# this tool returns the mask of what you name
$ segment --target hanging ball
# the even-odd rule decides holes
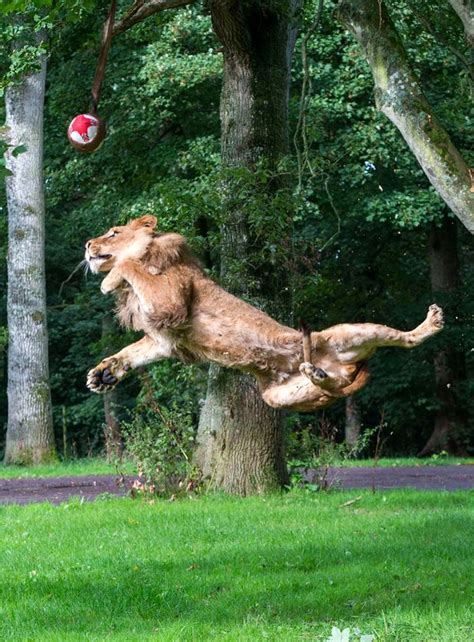
[[[81,152],[92,152],[99,148],[103,141],[106,133],[105,123],[96,115],[86,114],[81,114],[73,118],[68,128],[68,138],[71,145]]]

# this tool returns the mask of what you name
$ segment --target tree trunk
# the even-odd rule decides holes
[[[279,412],[265,405],[262,401],[254,379],[213,365],[210,370],[207,397],[200,418],[198,443],[195,456],[205,478],[209,479],[214,487],[233,494],[246,495],[277,489],[289,483],[286,467],[281,416]]]
[[[223,44],[224,56],[224,76],[221,100],[222,162],[224,168],[244,168],[252,170],[260,160],[272,168],[288,150],[288,101],[291,59],[296,32],[293,22],[297,1],[265,6],[263,2],[215,1],[210,4],[215,32]],[[200,417],[196,462],[216,488],[242,495],[280,488],[288,483],[284,452],[282,414],[266,405],[262,400],[254,380],[249,376],[212,366],[210,370],[207,398]],[[276,283],[281,282],[281,274],[274,268],[272,280],[266,280],[249,259],[255,242],[248,224],[247,200],[238,178],[233,178],[231,171],[223,186],[224,223],[222,227],[221,275],[224,285],[235,294],[246,297],[269,311]],[[269,182],[264,189],[271,190],[277,186]]]
[[[121,459],[123,447],[120,425],[117,415],[118,399],[117,390],[116,388],[111,391],[107,392],[103,395],[105,420],[104,435],[107,462],[112,463]]]
[[[46,69],[46,59],[42,58],[39,71],[26,75],[20,84],[8,88],[6,95],[6,133],[10,148],[6,155],[8,167],[12,174],[6,179],[9,241],[8,258],[8,293],[7,297],[9,341],[8,350],[8,424],[6,441],[5,464],[27,464],[44,462],[55,458],[55,452],[49,379],[44,254],[44,209],[42,157],[43,133],[43,110]]]
[[[119,393],[117,387],[103,394],[104,412],[105,417],[104,436],[106,455],[107,462],[113,462],[121,459],[123,448],[123,443],[118,414]],[[102,338],[104,345],[104,351],[108,354],[114,351],[107,344],[113,328],[113,318],[108,314],[104,314],[102,321]]]
[[[456,455],[467,455],[462,439],[466,419],[457,399],[457,385],[466,378],[466,367],[464,351],[451,342],[447,342],[439,351],[435,358],[436,393],[439,406],[436,412],[433,432],[418,456],[425,456],[444,450]],[[445,216],[441,228],[433,224],[429,237],[429,254],[432,292],[442,297],[449,297],[451,318],[455,317],[456,292],[460,286],[460,276],[457,243],[457,234],[456,221]]]
[[[342,22],[355,36],[362,48],[371,68],[375,85],[376,106],[386,115],[399,130],[431,183],[448,206],[470,232],[474,234],[474,193],[470,191],[472,183],[469,168],[453,144],[448,134],[433,114],[431,107],[426,99],[412,70],[402,43],[382,0],[341,0],[338,6],[338,14]]]
[[[353,447],[356,445],[360,435],[361,429],[360,411],[358,403],[355,397],[352,395],[346,398],[345,428],[345,441],[348,446]]]

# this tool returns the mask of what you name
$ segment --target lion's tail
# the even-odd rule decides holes
[[[345,397],[353,394],[359,390],[364,387],[370,378],[370,374],[367,361],[362,361],[357,373],[352,383],[345,387],[341,389],[341,396]]]

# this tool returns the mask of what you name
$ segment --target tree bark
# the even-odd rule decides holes
[[[105,421],[104,432],[104,436],[107,462],[112,463],[122,458],[123,445],[120,427],[120,423],[117,416],[118,399],[117,388],[107,392],[103,396]]]
[[[371,68],[375,85],[375,97],[377,106],[399,130],[431,183],[448,206],[470,232],[474,234],[474,193],[470,191],[472,183],[469,168],[453,144],[448,134],[436,118],[411,68],[401,40],[382,0],[341,0],[338,6],[338,14],[342,22],[354,35],[360,44]]]
[[[418,456],[426,456],[443,450],[456,455],[467,455],[462,439],[466,424],[465,414],[457,398],[457,386],[466,378],[466,365],[464,351],[451,342],[441,348],[435,358],[434,362],[436,381],[436,394],[439,406],[435,416],[433,432]],[[461,285],[458,254],[456,221],[445,215],[441,228],[433,224],[430,232],[428,245],[432,291],[442,297],[448,296],[451,303],[451,319],[456,316],[454,308],[456,293]]]
[[[118,414],[119,396],[118,388],[117,387],[103,394],[104,414],[105,418],[104,435],[106,458],[108,462],[113,462],[121,459],[123,448],[123,442]],[[104,351],[108,354],[112,351],[107,344],[113,328],[113,318],[108,314],[104,314],[102,321],[102,338],[104,345]]]
[[[157,13],[165,10],[177,8],[195,3],[197,0],[149,0],[146,2],[143,0],[135,0],[120,20],[116,21],[113,30],[113,35],[117,35],[125,31],[134,25]]]
[[[357,399],[352,395],[346,398],[345,428],[345,441],[348,446],[353,447],[356,445],[360,435],[361,429],[360,411]]]
[[[213,365],[210,370],[207,397],[200,417],[198,441],[195,457],[204,477],[210,480],[212,486],[229,493],[245,496],[250,494],[268,492],[288,484],[288,476],[285,459],[281,414],[277,411],[265,405],[261,398],[254,379]]]
[[[224,56],[224,76],[221,100],[222,162],[224,168],[254,168],[259,160],[271,167],[289,150],[288,125],[288,101],[291,61],[296,32],[294,24],[296,1],[277,3],[227,1],[215,0],[210,5],[214,29],[223,46]],[[264,404],[253,378],[249,376],[211,366],[207,396],[200,419],[195,460],[214,486],[228,492],[243,495],[280,488],[288,483],[284,452],[282,413]],[[268,311],[272,297],[272,286],[282,277],[274,271],[272,282],[263,278],[249,260],[254,242],[249,225],[245,198],[237,180],[234,184],[231,173],[223,185],[223,205],[225,222],[222,227],[221,275],[224,285],[235,294],[249,298]],[[277,186],[268,184],[265,189],[272,190]]]
[[[8,292],[7,296],[9,340],[8,349],[8,424],[6,441],[5,464],[25,464],[38,463],[54,459],[56,455],[53,431],[49,379],[44,254],[45,234],[44,230],[43,159],[43,111],[46,70],[46,61],[44,57],[40,60],[40,69],[25,76],[20,84],[9,87],[6,93],[6,123],[7,141],[10,147],[6,155],[8,168],[12,173],[6,180],[8,215]]]
[[[462,22],[464,27],[465,35],[467,41],[471,47],[474,46],[474,5],[472,0],[448,0],[450,4]]]

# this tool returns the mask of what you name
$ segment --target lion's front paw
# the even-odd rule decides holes
[[[428,315],[426,320],[430,323],[429,324],[436,328],[440,330],[444,327],[444,314],[442,309],[438,305],[434,304],[429,307]]]
[[[117,268],[113,268],[106,276],[103,280],[100,287],[102,293],[105,294],[109,293],[113,291],[119,287],[123,280],[122,274]]]
[[[328,377],[328,375],[323,369],[319,368],[308,362],[302,362],[299,368],[300,373],[307,377],[311,381],[316,384],[322,381]]]
[[[129,364],[124,364],[118,359],[112,356],[111,358],[105,359],[93,369],[89,371],[86,384],[91,391],[97,393],[104,393],[113,389],[115,386],[130,368]]]

